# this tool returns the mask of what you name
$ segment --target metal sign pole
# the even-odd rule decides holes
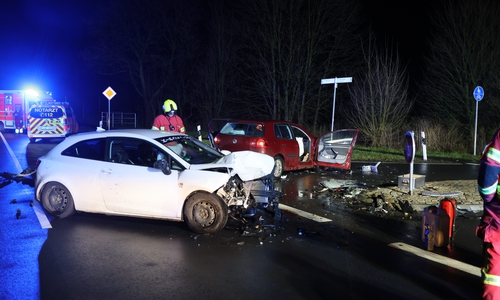
[[[335,77],[333,96],[332,114],[331,131],[333,131],[334,125],[334,121],[335,105],[336,96],[337,82],[337,78]]]
[[[110,104],[111,100],[109,98],[108,103],[108,108],[107,123],[107,128],[109,131],[111,127],[110,126]]]
[[[340,83],[348,83],[352,82],[352,77],[348,77],[340,78],[334,77],[336,78],[323,79],[321,80],[321,84],[334,84],[333,98],[332,117],[331,127],[331,131],[333,131],[334,123],[335,104],[336,98],[336,92],[337,84]]]
[[[477,130],[478,114],[478,101],[476,101],[475,119],[475,125],[474,142],[474,156],[476,155],[476,151],[477,137]]]

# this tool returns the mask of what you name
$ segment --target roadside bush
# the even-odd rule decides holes
[[[458,127],[433,120],[425,119],[418,119],[415,123],[414,127],[415,129],[415,136],[418,137],[419,142],[417,148],[421,147],[421,138],[420,138],[422,130],[425,134],[426,144],[427,150],[443,152],[453,152],[466,153],[471,146],[467,144],[470,139],[457,129]]]

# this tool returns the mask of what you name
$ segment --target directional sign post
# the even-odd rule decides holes
[[[116,94],[116,92],[110,87],[108,87],[103,93],[103,94],[108,100],[108,106],[107,123],[107,129],[110,130],[110,101]]]
[[[476,149],[477,131],[478,111],[478,103],[483,99],[484,95],[484,90],[481,86],[477,86],[474,90],[473,94],[475,101],[476,99],[475,125],[474,144],[474,155],[476,155]]]
[[[334,123],[334,122],[335,103],[337,84],[340,83],[348,83],[352,82],[352,77],[346,77],[340,78],[334,77],[336,78],[323,79],[321,80],[321,84],[334,84],[333,100],[332,117],[331,127],[331,131],[333,131]]]

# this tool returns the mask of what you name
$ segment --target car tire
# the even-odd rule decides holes
[[[67,188],[63,185],[59,183],[55,182],[48,182],[44,187],[42,192],[41,201],[44,208],[49,214],[55,217],[61,218],[65,218],[70,216],[75,213],[75,209],[73,199],[71,194]]]
[[[228,218],[228,209],[221,199],[215,195],[206,193],[196,193],[189,197],[184,207],[184,219],[191,230],[200,234],[213,234],[223,229],[226,225]]]
[[[274,165],[273,174],[275,178],[279,178],[282,176],[284,167],[284,161],[281,157],[277,156],[275,157],[274,158]]]

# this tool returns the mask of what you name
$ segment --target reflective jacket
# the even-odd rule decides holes
[[[175,115],[171,117],[163,115],[158,115],[154,120],[152,128],[153,130],[172,131],[174,132],[185,133],[185,128],[182,120],[179,116]]]
[[[498,182],[500,175],[500,130],[495,133],[495,134],[492,140],[486,147],[481,156],[478,179],[478,190],[483,200],[483,215],[479,226],[476,231],[476,235],[481,238],[486,242],[492,243],[494,245],[500,242],[500,192]]]

